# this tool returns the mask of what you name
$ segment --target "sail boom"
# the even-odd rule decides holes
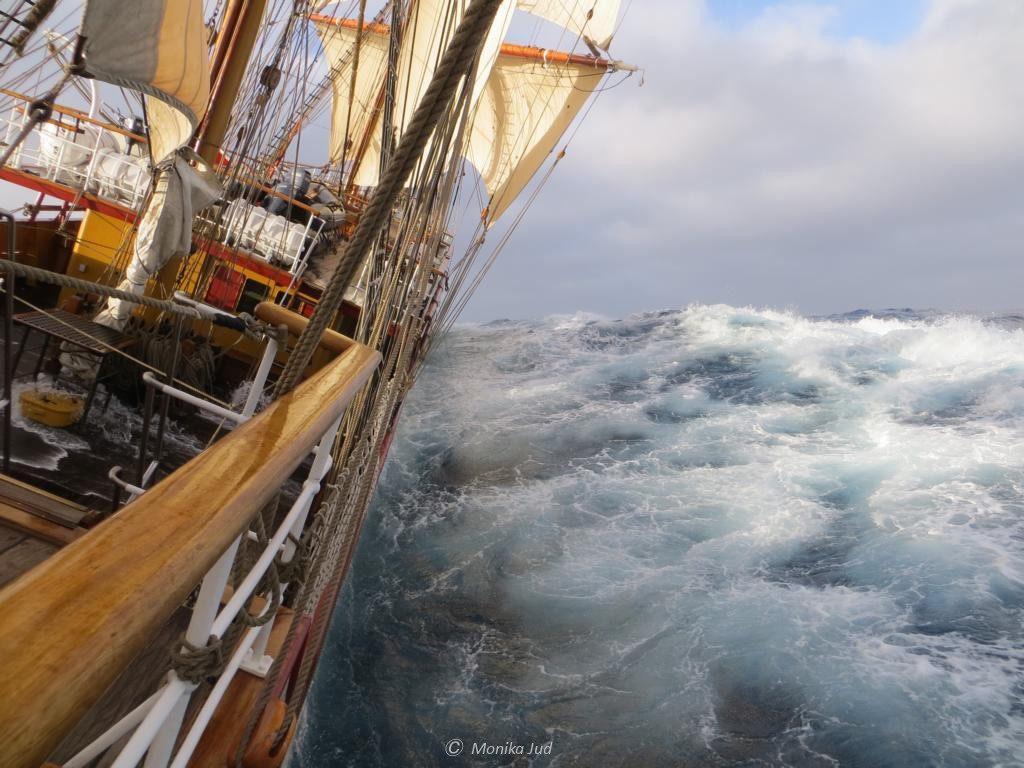
[[[501,55],[536,61],[545,64],[573,64],[585,66],[592,66],[596,69],[610,69],[614,63],[609,60],[589,55],[553,50],[530,46],[508,43],[503,43],[500,49]]]
[[[344,29],[353,30],[359,29],[359,23],[357,19],[342,17],[336,17],[313,13],[306,16],[312,22],[336,26]],[[379,22],[371,21],[364,21],[362,27],[362,31],[387,36],[390,32],[390,26]]]

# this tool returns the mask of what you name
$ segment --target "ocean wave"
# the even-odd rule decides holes
[[[531,765],[716,765],[971,766],[1024,764],[1024,329],[1020,315],[976,316],[900,310],[811,318],[774,310],[697,305],[617,320],[586,315],[455,328],[431,359],[405,409],[302,728],[299,765],[466,765],[444,754],[445,741],[554,744]]]

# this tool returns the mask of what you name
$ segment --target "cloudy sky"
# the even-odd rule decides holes
[[[634,0],[612,47],[613,55],[645,67],[644,85],[637,76],[603,95],[569,148],[569,154],[468,308],[463,320],[534,317],[582,310],[612,316],[697,302],[780,307],[811,313],[832,313],[858,308],[907,307],[990,311],[1024,306],[1024,0]]]

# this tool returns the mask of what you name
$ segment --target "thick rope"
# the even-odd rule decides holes
[[[83,280],[59,273],[0,258],[0,268],[11,270],[15,275],[45,283],[93,293],[160,310],[168,313],[195,319],[203,317],[196,309],[171,302],[125,291],[101,284]]]
[[[38,0],[25,17],[20,23],[21,28],[9,40],[9,44],[20,57],[23,53],[25,44],[30,37],[52,12],[56,4],[56,0]]]
[[[333,320],[342,300],[344,292],[386,222],[407,178],[417,163],[434,129],[449,107],[459,84],[471,70],[502,0],[476,0],[466,13],[441,61],[422,100],[418,106],[396,152],[357,226],[355,233],[333,273],[276,386],[274,396],[279,397],[294,387],[308,364],[323,332]]]

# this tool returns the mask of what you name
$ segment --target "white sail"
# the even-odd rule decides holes
[[[397,139],[401,136],[411,120],[417,106],[429,86],[437,66],[468,6],[468,0],[414,0],[406,24],[406,31],[401,42],[396,70],[395,99],[393,118]],[[383,115],[379,113],[370,129],[370,140],[353,177],[353,183],[360,186],[373,186],[379,182],[380,146],[383,128]],[[424,157],[430,151],[424,150]]]
[[[387,64],[389,38],[386,29],[374,24],[366,24],[361,38],[354,90],[351,80],[357,31],[355,24],[342,20],[317,19],[315,24],[332,72],[333,99],[331,121],[330,158],[332,162],[340,162],[343,156],[352,159],[359,150],[358,144],[365,138],[369,143],[365,150],[366,163],[376,168],[379,161],[380,135],[367,134],[368,123],[378,108],[382,93],[382,84]],[[349,151],[345,151],[345,142],[349,141]]]
[[[405,129],[411,120],[416,107],[429,86],[437,67],[469,4],[468,0],[413,0],[399,52],[396,89],[395,124],[400,135]]]
[[[555,64],[498,56],[516,8],[548,19],[605,46],[610,42],[621,0],[503,0],[483,45],[474,79],[469,111],[477,115],[465,155],[481,170],[490,193],[500,192],[491,205],[492,220],[497,218],[525,186],[606,71],[586,64]],[[399,56],[396,83],[395,124],[397,135],[407,126],[467,6],[466,0],[419,0],[413,4]],[[360,120],[357,132],[349,125],[348,136],[366,137],[353,183],[361,187],[378,184],[381,141],[381,114],[372,106],[380,102],[382,84],[366,78],[366,93],[356,97],[372,107],[368,113],[376,118],[371,126]],[[344,140],[351,70],[342,66],[333,83],[335,98],[332,120],[332,158],[337,160]],[[325,49],[333,67],[350,53],[356,37],[353,22],[336,19],[321,28],[321,35],[328,41],[326,26],[341,31]],[[364,55],[373,61],[387,61],[388,27],[369,23],[364,29],[358,79],[362,80]],[[375,65],[368,68],[383,74],[383,67]]]
[[[522,10],[549,20],[565,28],[590,40],[603,49],[608,49],[616,26],[621,0],[517,0],[518,7]]]
[[[605,66],[565,57],[568,61],[547,63],[532,57],[503,53],[498,59],[479,102],[465,155],[481,175],[490,197],[487,220],[490,227],[520,194],[543,163],[603,78]]]
[[[513,18],[516,9],[519,5],[516,0],[503,0],[497,12],[493,23],[483,44],[474,77],[474,82],[470,105],[470,113],[475,109],[486,86],[491,73],[497,61],[501,47],[504,42]]]

